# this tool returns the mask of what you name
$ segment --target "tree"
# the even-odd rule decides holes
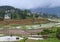
[[[4,20],[5,12],[7,10],[2,10],[0,13],[0,17],[3,21]]]
[[[41,32],[37,33],[38,37],[41,33],[39,33]]]
[[[29,38],[24,37],[24,42],[27,42],[25,41]]]
[[[56,36],[59,40],[60,38],[60,28],[58,28],[56,34]]]

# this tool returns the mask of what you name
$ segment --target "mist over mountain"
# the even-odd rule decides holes
[[[59,18],[60,16],[60,7],[55,7],[49,8],[47,7],[43,8],[37,7],[39,8],[29,9],[33,12],[35,12],[39,13],[40,12],[44,13],[48,14],[46,13],[50,14],[54,15],[54,14],[58,16]]]

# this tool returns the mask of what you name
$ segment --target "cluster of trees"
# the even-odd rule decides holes
[[[30,15],[26,15],[30,13],[30,11],[28,10],[23,10],[11,7],[12,6],[2,6],[4,7],[0,7],[0,21],[1,19],[4,20],[4,16],[7,14],[10,15],[8,16],[12,18],[10,19],[24,19],[28,17]]]
[[[22,19],[31,18],[35,18],[40,17],[49,18],[50,16],[57,17],[56,15],[50,15],[43,13],[44,14],[41,13],[37,14],[39,13],[34,13],[29,10],[23,9],[25,10],[23,10],[9,6],[0,6],[0,20],[4,20],[4,17],[7,13],[11,19]]]
[[[58,28],[56,34],[56,36],[59,40],[60,38],[60,28]]]
[[[26,19],[26,18],[33,18],[34,15],[35,15],[35,17],[38,17],[38,15],[33,13],[30,10],[24,9],[24,10],[18,9],[18,8],[15,8],[10,6],[0,6],[0,21],[1,19],[4,20],[4,17],[7,13],[8,15],[11,19]],[[34,14],[34,15],[33,15]]]
[[[49,37],[49,38],[57,38],[60,39],[60,28],[56,28],[56,30],[55,29],[50,29],[50,30],[49,29],[44,29],[41,33],[37,33],[38,35],[46,35],[46,36],[43,36],[43,38],[48,38]],[[47,36],[48,35],[48,36]]]

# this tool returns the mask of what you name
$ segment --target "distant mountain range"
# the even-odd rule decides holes
[[[54,14],[58,16],[59,18],[60,16],[60,7],[58,7],[48,8],[44,7],[46,8],[42,8],[38,7],[39,8],[29,9],[33,12],[37,12],[37,13],[41,12],[51,14],[55,15]]]
[[[14,7],[10,6],[0,6],[0,10],[4,10],[3,9],[7,10],[16,9]]]
[[[11,18],[15,19],[18,18],[19,20],[21,18],[23,19],[28,17],[33,17],[33,15],[31,14],[32,12],[35,12],[35,14],[33,13],[36,17],[39,17],[40,16],[40,17],[44,17],[44,18],[46,17],[46,18],[54,17],[57,18],[57,17],[60,17],[60,7],[55,7],[55,8],[46,8],[46,7],[45,8],[40,8],[39,6],[38,8],[33,8],[33,9],[30,9],[28,10],[26,9],[27,10],[19,9],[11,6],[0,6],[0,17],[3,17],[4,18],[3,15],[8,14],[10,16],[12,15],[12,17]],[[30,16],[26,15],[30,13]],[[28,12],[27,11],[28,11]],[[39,13],[39,14],[38,14]],[[38,15],[37,15],[38,14]]]

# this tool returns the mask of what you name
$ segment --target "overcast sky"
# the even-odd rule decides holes
[[[60,0],[0,0],[0,6],[7,5],[12,6],[18,8],[26,8],[27,9],[39,7],[56,7],[60,6]]]

